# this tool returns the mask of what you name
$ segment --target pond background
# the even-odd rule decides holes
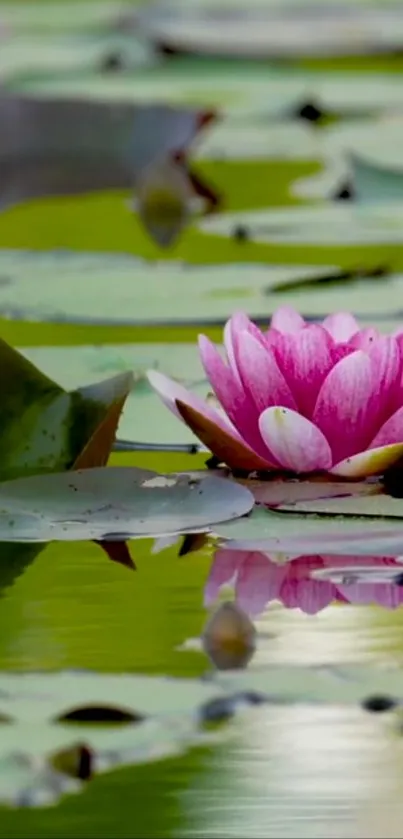
[[[100,837],[258,837],[402,837],[403,833],[403,742],[397,720],[371,717],[357,707],[292,705],[262,707],[230,724],[227,740],[216,745],[189,751],[185,756],[120,770],[95,779],[82,794],[67,798],[53,809],[0,812],[0,837]],[[74,669],[197,677],[210,667],[204,653],[185,643],[199,636],[207,618],[202,596],[212,559],[206,549],[180,558],[177,546],[152,555],[152,542],[144,539],[131,547],[139,571],[133,575],[109,562],[94,544],[52,544],[10,585],[4,580],[0,613],[0,668],[26,671]],[[260,638],[254,663],[332,664],[342,662],[394,662],[403,660],[403,613],[374,607],[343,607],[339,603],[314,616],[272,605],[257,623]],[[125,206],[126,193],[108,192],[81,197],[34,200],[0,214],[0,248],[120,252],[160,261],[161,253]],[[166,258],[194,262],[252,262],[339,265],[386,263],[395,271],[403,269],[403,245],[321,246],[243,243],[242,250],[229,239],[207,236],[194,227],[187,230]],[[247,210],[298,203],[289,190],[294,180],[319,171],[318,161],[249,159],[245,153],[241,159],[200,160],[197,168],[225,194],[227,210]],[[195,341],[199,329],[189,326],[96,326],[1,320],[1,336],[18,347],[30,347]],[[303,60],[300,66],[318,73],[335,69],[361,73],[376,69],[401,76],[403,58]],[[164,472],[203,467],[203,456],[139,454],[113,454],[113,464],[142,466]],[[386,286],[379,289],[380,310],[393,316],[395,299]],[[29,21],[44,20],[43,4],[30,3]],[[340,289],[340,308],[349,308],[348,288]],[[174,72],[187,74],[190,61],[178,60]],[[219,340],[222,331],[207,324],[203,331]],[[26,84],[22,75],[13,82],[16,89]],[[71,20],[82,0],[71,3]],[[49,11],[61,5],[57,0],[48,0]],[[133,70],[133,87],[141,71]]]

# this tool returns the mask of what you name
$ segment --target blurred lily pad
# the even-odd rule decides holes
[[[403,201],[390,203],[358,206],[329,204],[231,213],[224,213],[218,216],[199,220],[198,225],[203,232],[230,238],[235,225],[242,226],[249,231],[250,240],[263,243],[284,243],[318,245],[326,245],[343,244],[343,246],[382,243],[399,243],[403,241]]]
[[[280,289],[283,284],[338,271],[335,266],[287,265],[268,265],[261,263],[242,263],[207,265],[192,265],[178,261],[159,261],[152,264],[134,257],[117,254],[77,254],[65,251],[44,253],[28,251],[9,250],[0,252],[0,313],[9,318],[67,322],[140,324],[145,323],[205,323],[225,320],[237,308],[245,309],[250,313],[262,317],[273,310],[267,293],[273,285]],[[55,271],[59,279],[55,283]]]
[[[56,675],[16,675],[5,673],[0,676],[2,712],[7,707],[12,716],[12,723],[2,726],[2,742],[0,748],[0,803],[18,807],[40,807],[55,804],[63,795],[80,792],[85,778],[129,764],[149,762],[180,753],[210,738],[198,725],[203,704],[222,695],[220,686],[202,681],[156,677],[63,672]],[[99,724],[66,722],[66,717],[90,706],[105,708],[105,721]],[[134,719],[143,717],[141,722],[128,722],[118,727],[108,723],[108,712],[126,714]],[[79,759],[84,749],[91,764],[91,776],[80,772]]]
[[[324,127],[317,139],[317,151],[324,168],[316,174],[296,180],[291,189],[292,193],[302,198],[337,198],[343,186],[347,183],[351,184],[352,199],[366,203],[402,199],[402,185],[403,155],[401,141],[403,126],[400,108],[397,113],[375,114],[368,118],[359,118],[342,120]]]
[[[34,476],[0,484],[0,539],[13,542],[20,541],[36,542],[53,541],[95,540],[108,542],[186,532],[208,531],[213,524],[244,515],[250,511],[254,503],[253,495],[246,488],[225,479],[206,476],[196,478],[192,475],[182,474],[166,476],[134,468],[106,467],[50,475]]]
[[[263,3],[258,0],[247,6],[237,1],[215,4],[206,1],[188,9],[175,0],[147,6],[135,15],[143,34],[157,45],[174,54],[235,57],[244,59],[314,55],[351,55],[387,52],[399,48],[403,32],[403,24],[399,8],[389,4],[380,8],[376,4],[357,2],[317,2],[290,4],[273,0]]]

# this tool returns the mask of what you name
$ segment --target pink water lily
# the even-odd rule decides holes
[[[298,474],[325,472],[349,478],[360,478],[381,473],[403,457],[403,335],[383,336],[374,328],[361,329],[350,313],[332,314],[320,324],[308,324],[293,308],[281,308],[273,315],[270,328],[263,332],[243,313],[234,313],[224,328],[225,358],[210,340],[202,335],[198,338],[202,364],[218,402],[217,409],[157,371],[147,373],[150,383],[170,410],[186,423],[219,460],[235,470],[286,471]]]
[[[234,586],[237,604],[250,616],[257,616],[273,601],[279,601],[287,608],[298,608],[306,614],[316,614],[333,602],[361,604],[377,604],[389,609],[403,605],[403,588],[386,577],[382,582],[382,571],[389,570],[394,574],[402,574],[403,565],[390,557],[364,557],[307,556],[279,558],[261,552],[221,549],[216,552],[205,589],[205,605],[210,606],[217,598],[222,587],[230,584]],[[364,574],[354,580],[354,570],[364,567],[370,571],[379,571],[379,579],[375,581],[370,577],[363,583]],[[325,569],[331,573],[325,578],[315,578],[315,572]],[[341,582],[334,581],[342,571]],[[351,573],[351,580],[346,579]]]

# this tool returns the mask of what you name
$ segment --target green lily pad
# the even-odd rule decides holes
[[[0,676],[2,712],[11,721],[2,725],[2,744],[0,748],[0,803],[17,807],[45,807],[56,803],[63,795],[77,793],[85,789],[79,767],[79,753],[85,749],[90,764],[90,777],[127,765],[141,764],[182,753],[192,746],[210,742],[213,737],[199,726],[202,705],[221,696],[223,692],[219,686],[203,681],[157,677],[62,672],[56,675],[16,675],[5,673]],[[77,715],[89,707],[96,707],[100,713],[104,708],[105,723],[99,725],[88,723],[65,723],[66,718],[73,712]],[[144,720],[120,725],[108,724],[108,716],[114,713]]]
[[[402,128],[402,119],[400,114],[381,114],[364,119],[342,120],[324,128],[317,140],[317,149],[325,169],[312,176],[295,181],[291,189],[292,194],[304,198],[328,198],[335,197],[344,184],[351,184],[354,200],[369,202],[378,202],[402,198],[403,191],[402,180],[403,158],[401,142]]]
[[[389,4],[380,8],[375,4],[358,2],[320,2],[305,4],[290,4],[282,2],[255,2],[246,6],[238,0],[213,5],[209,2],[202,2],[195,8],[182,6],[178,0],[166,1],[155,6],[145,7],[137,17],[143,35],[152,41],[165,47],[172,52],[197,55],[236,57],[240,59],[253,58],[316,56],[377,54],[399,49],[403,32],[403,24],[399,8]]]
[[[287,704],[296,703],[323,703],[329,705],[345,705],[363,703],[369,696],[382,694],[403,701],[403,681],[401,668],[392,666],[370,666],[355,662],[351,664],[339,664],[327,666],[282,665],[282,664],[250,669],[246,671],[220,672],[215,674],[215,681],[225,690],[251,690],[262,694],[274,702]]]
[[[372,556],[396,556],[403,553],[403,519],[392,518],[388,519],[378,517],[375,510],[368,516],[317,515],[293,512],[276,512],[259,507],[254,509],[249,516],[214,528],[214,533],[225,541],[225,546],[234,550],[283,552],[296,555],[313,554]],[[362,499],[354,498],[347,501],[363,507],[366,502],[371,503],[371,498]],[[330,499],[326,499],[323,504],[328,507],[334,502]],[[340,499],[335,499],[335,508],[344,502]],[[314,501],[313,505],[321,507],[322,501]]]
[[[248,230],[250,240],[260,243],[307,244],[320,246],[340,244],[344,246],[383,243],[401,243],[403,239],[403,201],[389,204],[356,206],[327,204],[310,206],[228,213],[200,220],[198,226],[203,232],[224,237],[231,237],[234,227],[241,226]]]
[[[0,539],[13,542],[75,541],[79,540],[114,541],[151,536],[162,536],[178,533],[208,531],[212,525],[244,515],[252,509],[254,502],[253,496],[247,488],[222,478],[182,474],[166,476],[135,468],[107,467],[31,477],[0,484]]]
[[[128,397],[119,423],[118,436],[122,439],[151,444],[193,444],[198,442],[192,431],[168,411],[152,390],[145,375],[147,369],[158,369],[194,390],[204,399],[211,390],[200,362],[196,342],[192,344],[141,344],[65,347],[39,347],[23,349],[23,355],[67,389],[84,386],[86,382],[131,371],[134,377],[134,385]]]
[[[63,251],[39,252],[10,250],[0,252],[0,310],[5,316],[20,319],[98,323],[157,323],[214,322],[226,318],[238,307],[261,317],[274,310],[269,294],[271,287],[280,288],[295,280],[318,277],[324,274],[338,272],[335,266],[285,265],[280,266],[250,263],[207,265],[192,265],[177,261],[151,263],[134,257],[115,254],[83,254]]]
[[[1,15],[4,22],[12,31],[21,32],[47,32],[51,35],[55,32],[95,30],[99,27],[101,31],[110,25],[116,18],[116,3],[111,0],[97,0],[93,2],[86,0],[81,0],[73,5],[69,2],[60,1],[52,4],[52,14],[50,14],[49,2],[38,1],[33,6],[31,2],[7,2],[2,5]]]
[[[5,38],[1,45],[0,66],[3,82],[7,87],[18,88],[18,80],[33,77],[37,74],[50,73],[88,71],[97,69],[102,70],[102,66],[109,54],[122,51],[127,66],[132,68],[147,60],[147,51],[132,38],[129,45],[126,38],[58,35],[48,36],[29,33],[18,36],[14,35],[9,39]]]

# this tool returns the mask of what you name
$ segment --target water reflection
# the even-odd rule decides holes
[[[306,614],[315,615],[333,602],[349,604],[377,604],[388,609],[395,609],[403,603],[403,557],[395,557],[329,556],[325,555],[293,556],[267,554],[262,552],[221,549],[216,551],[205,588],[205,603],[210,606],[219,595],[222,588],[228,585],[234,588],[236,603],[250,616],[260,615],[272,601],[279,601],[288,609],[299,609]]]

